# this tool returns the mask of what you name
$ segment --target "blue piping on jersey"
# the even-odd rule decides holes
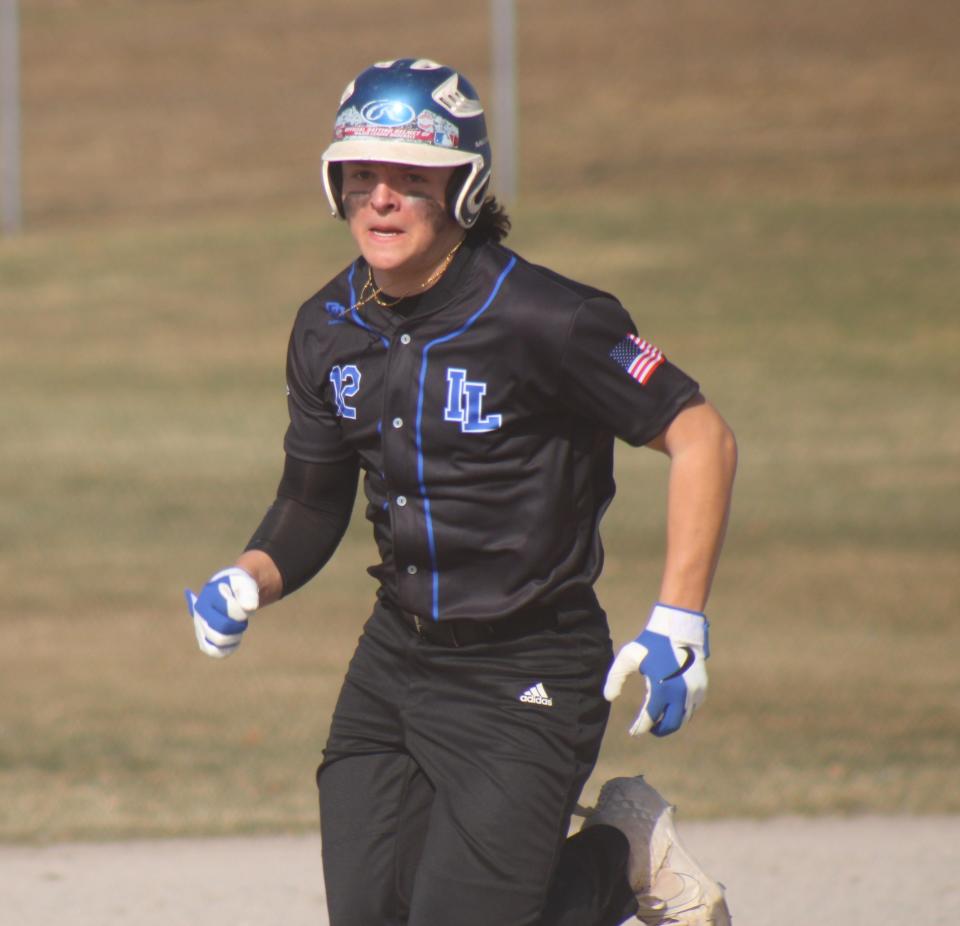
[[[379,331],[364,321],[357,311],[357,299],[353,281],[356,268],[356,261],[351,266],[348,276],[349,290],[350,295],[349,300],[352,307],[349,311],[351,321],[358,326],[379,336],[384,348],[389,348],[390,344],[389,340]]]
[[[431,616],[434,621],[439,621],[439,574],[437,566],[437,552],[431,512],[431,506],[424,481],[424,459],[422,449],[422,421],[425,381],[428,365],[428,353],[433,346],[452,340],[467,331],[488,308],[498,293],[505,279],[517,263],[517,256],[513,256],[500,274],[483,305],[459,328],[426,344],[423,348],[417,407],[416,424],[417,469],[420,492],[423,499],[432,574],[432,595]]]

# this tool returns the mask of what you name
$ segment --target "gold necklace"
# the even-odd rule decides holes
[[[374,284],[372,268],[368,264],[368,272],[367,277],[361,289],[359,300],[347,311],[353,311],[372,301],[385,308],[392,308],[414,293],[398,297],[394,302],[388,302],[381,298],[383,290]],[[419,292],[425,290],[439,279],[447,269],[465,239],[461,238],[446,255],[437,268],[425,281],[420,284],[414,292]]]

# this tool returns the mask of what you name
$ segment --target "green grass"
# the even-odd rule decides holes
[[[46,232],[6,243],[0,257],[6,307],[0,378],[1,581],[5,591],[0,633],[0,839],[28,839],[308,828],[316,815],[312,780],[336,691],[374,588],[362,570],[374,555],[361,510],[334,561],[311,586],[257,618],[240,654],[222,664],[196,652],[181,593],[235,556],[269,502],[279,473],[284,422],[283,353],[295,306],[350,256],[342,227],[295,209],[250,221],[196,220],[88,233]],[[960,681],[955,670],[960,532],[956,372],[960,328],[948,310],[960,281],[960,204],[918,197],[832,201],[665,197],[639,206],[518,210],[515,245],[527,255],[620,293],[645,333],[696,375],[738,432],[741,456],[733,522],[710,610],[715,624],[710,697],[689,729],[668,740],[626,738],[638,686],[618,705],[590,795],[607,774],[643,770],[691,816],[864,811],[960,812],[955,771],[959,759]],[[637,631],[658,583],[665,467],[658,455],[623,448],[618,461],[619,496],[604,525],[609,560],[601,589],[618,643]]]

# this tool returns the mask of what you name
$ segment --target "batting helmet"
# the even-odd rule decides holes
[[[450,212],[461,227],[471,228],[479,214],[491,175],[491,152],[481,103],[473,86],[457,71],[428,59],[409,58],[375,63],[349,84],[342,95],[334,126],[333,140],[322,156],[323,186],[334,215],[344,217],[341,195],[341,161],[378,161],[430,167],[449,166],[465,168],[455,173],[456,182],[450,194]]]

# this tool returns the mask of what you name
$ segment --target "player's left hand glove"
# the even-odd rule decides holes
[[[202,652],[214,658],[224,658],[232,654],[239,646],[249,618],[259,607],[259,589],[257,583],[249,573],[238,567],[231,567],[215,574],[206,584],[197,597],[189,588],[185,592],[188,607],[193,618],[197,642]]]
[[[666,736],[676,731],[689,719],[705,697],[708,683],[705,661],[709,656],[708,622],[704,614],[657,604],[653,609],[646,629],[632,642],[625,645],[617,655],[608,673],[604,689],[604,697],[611,702],[620,694],[625,680],[639,670],[647,684],[646,698],[636,719],[629,731],[631,735],[639,735],[649,731],[658,736]]]

